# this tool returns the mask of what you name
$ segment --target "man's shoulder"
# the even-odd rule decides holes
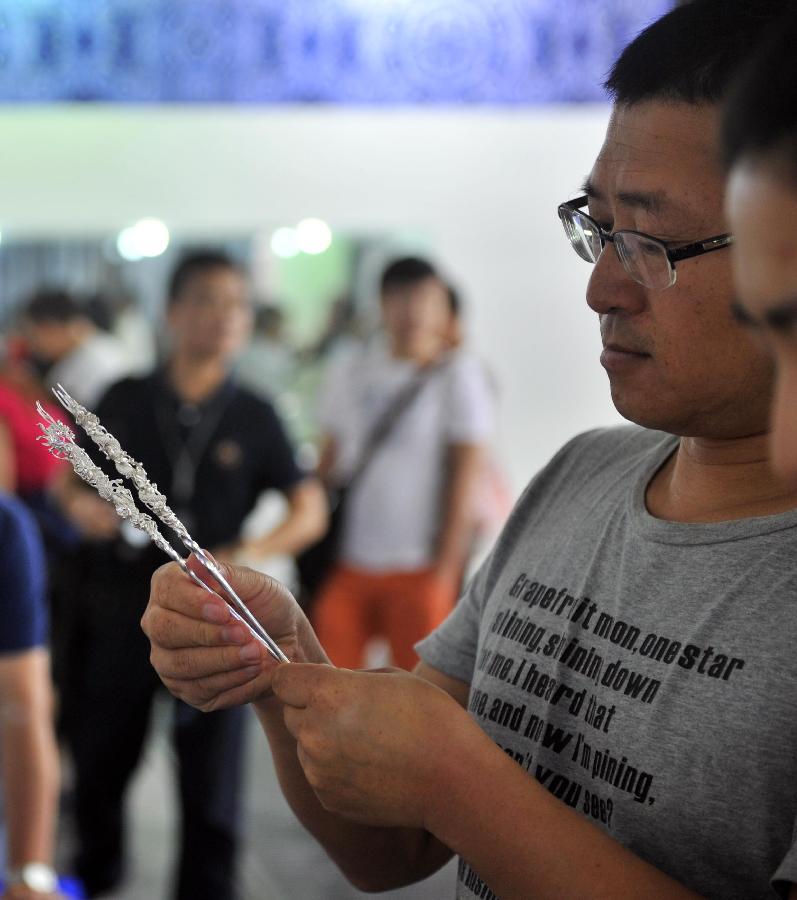
[[[100,401],[104,405],[110,400],[116,403],[137,402],[141,399],[150,397],[159,391],[159,382],[154,372],[146,375],[126,376],[120,378],[109,385]]]
[[[669,447],[674,448],[678,438],[631,424],[593,429],[579,434],[563,445],[550,461],[531,481],[526,493],[538,493],[541,489],[577,492],[586,484],[601,479],[608,479],[619,482],[624,480],[635,468],[648,466],[652,456],[666,456]]]
[[[641,454],[645,455],[669,444],[676,445],[677,437],[631,424],[624,424],[615,426],[596,428],[578,434],[564,445],[557,455],[575,457],[586,463],[593,461],[598,462],[615,463]]]
[[[255,416],[261,419],[265,418],[274,419],[277,415],[275,407],[269,396],[258,392],[236,380],[233,383],[230,404],[236,411],[248,415]]]

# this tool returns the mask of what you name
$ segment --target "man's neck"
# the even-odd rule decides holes
[[[229,369],[227,361],[219,358],[196,358],[181,354],[177,354],[172,358],[167,367],[169,381],[179,398],[185,403],[200,403],[215,392],[227,378]]]
[[[763,434],[728,440],[715,440],[699,438],[681,438],[678,448],[651,480],[647,488],[646,502],[649,512],[657,518],[682,522],[718,522],[778,514],[797,507],[797,491],[781,482],[770,469],[768,458],[768,435]]]

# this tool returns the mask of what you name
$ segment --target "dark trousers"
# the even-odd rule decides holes
[[[125,870],[125,799],[127,788],[141,756],[153,701],[160,683],[149,663],[149,645],[138,624],[143,607],[140,583],[111,582],[116,588],[111,595],[107,585],[86,585],[77,603],[81,613],[74,629],[69,685],[64,701],[64,735],[73,757],[75,772],[75,814],[78,843],[75,871],[84,880],[90,896],[98,896],[120,882]],[[179,795],[182,818],[181,841],[174,896],[179,900],[235,900],[235,863],[238,831],[245,714],[242,708],[204,714],[175,700],[173,739],[179,767]]]

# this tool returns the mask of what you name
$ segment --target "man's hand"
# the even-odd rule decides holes
[[[152,643],[151,662],[166,686],[175,696],[205,712],[251,702],[268,697],[276,663],[267,650],[233,614],[225,602],[200,588],[173,563],[160,568],[153,576],[149,603],[140,624]],[[305,616],[288,590],[272,578],[249,569],[220,565],[225,576],[251,611],[291,660],[326,662],[325,657]],[[193,557],[188,565],[209,584],[213,582]]]
[[[273,692],[284,704],[284,723],[297,741],[298,757],[306,778],[323,806],[329,811],[364,824],[428,828],[438,812],[437,805],[445,800],[447,778],[467,776],[452,771],[451,756],[466,758],[469,744],[489,740],[473,723],[463,708],[447,693],[424,680],[402,671],[354,672],[325,666],[292,664],[280,666],[273,676]]]

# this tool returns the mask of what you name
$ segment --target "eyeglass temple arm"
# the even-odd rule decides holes
[[[668,255],[671,262],[675,262],[721,249],[726,247],[733,243],[733,236],[727,233],[722,235],[717,236],[693,243],[676,250],[668,250]]]

